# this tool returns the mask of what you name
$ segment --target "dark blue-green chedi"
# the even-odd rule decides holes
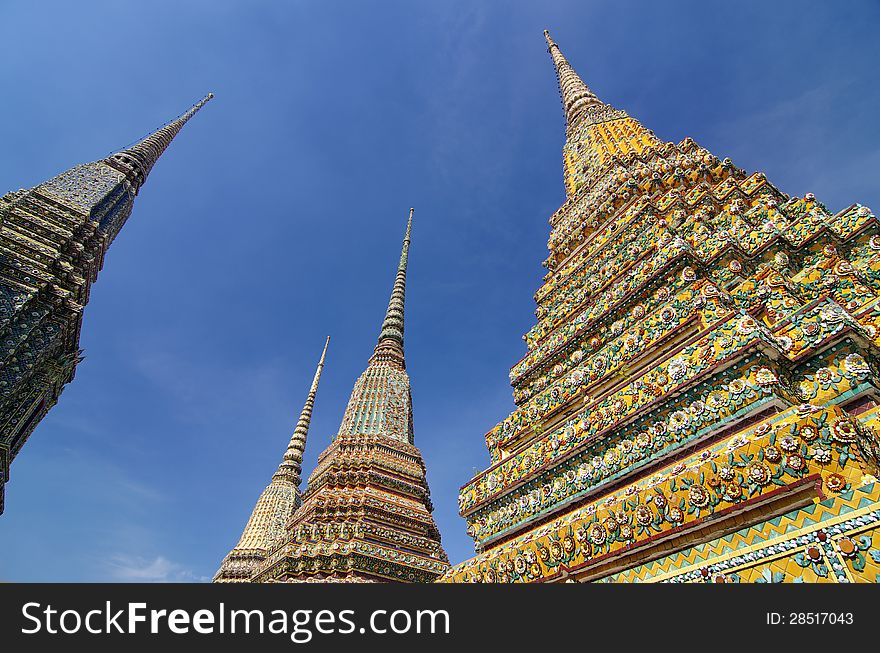
[[[83,308],[88,302],[90,288],[102,266],[105,253],[131,213],[134,199],[153,166],[182,127],[213,95],[209,94],[191,109],[141,141],[101,161],[78,165],[31,189],[12,192],[0,198],[0,514],[4,505],[4,486],[9,478],[9,465],[49,409],[56,404],[63,387],[72,380],[80,357],[79,341]]]

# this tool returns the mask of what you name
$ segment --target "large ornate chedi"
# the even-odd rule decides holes
[[[328,336],[303,408],[280,464],[268,485],[260,496],[237,544],[223,561],[213,580],[221,583],[248,582],[268,553],[283,543],[286,533],[286,524],[295,511],[303,502],[300,490],[302,463],[313,408],[330,338]]]
[[[432,506],[421,453],[413,444],[412,401],[404,354],[404,308],[406,276],[412,221],[411,210],[392,292],[375,350],[364,373],[356,381],[338,433],[327,449],[321,453],[299,507],[295,509],[286,526],[282,541],[259,563],[250,580],[257,582],[431,582],[448,568],[448,560],[440,542],[440,535],[432,516]]]
[[[566,200],[550,219],[548,271],[536,295],[538,323],[525,335],[528,352],[510,371],[517,409],[486,435],[492,465],[460,490],[459,505],[477,548],[477,556],[449,570],[441,580],[497,582],[573,581],[758,582],[875,582],[880,580],[880,509],[877,354],[880,343],[880,229],[870,209],[856,204],[832,215],[812,194],[788,198],[759,172],[749,175],[686,138],[677,144],[663,142],[626,113],[599,100],[582,81],[547,34],[568,126],[563,154]]]
[[[100,161],[78,165],[31,189],[11,192],[0,198],[0,513],[3,509],[4,486],[9,477],[9,465],[45,414],[56,404],[64,386],[71,381],[80,358],[79,339],[84,307],[88,303],[90,289],[103,265],[105,253],[131,214],[134,199],[156,162],[183,126],[214,95],[210,94],[187,112],[136,144]]]

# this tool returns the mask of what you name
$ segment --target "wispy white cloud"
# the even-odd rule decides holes
[[[154,583],[177,582],[207,582],[209,578],[197,575],[191,570],[160,555],[152,559],[124,554],[116,554],[107,561],[107,570],[111,580],[119,582],[145,582]]]

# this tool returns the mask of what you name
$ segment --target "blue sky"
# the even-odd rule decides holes
[[[858,201],[878,209],[880,6],[874,2],[411,2],[84,2],[6,2],[1,9],[0,74],[4,100],[0,106],[0,192],[32,186],[77,163],[101,158],[175,117],[209,90],[217,97],[184,129],[151,173],[128,224],[110,250],[85,315],[82,342],[86,357],[71,385],[14,462],[0,529],[0,581],[205,580],[234,545],[257,498],[280,460],[308,387],[325,334],[333,335],[305,455],[307,472],[337,429],[352,386],[372,351],[391,286],[409,206],[415,206],[406,313],[406,351],[413,387],[416,443],[424,454],[443,543],[454,563],[471,555],[473,546],[457,513],[457,488],[489,463],[482,435],[513,408],[506,372],[525,352],[521,337],[534,322],[532,295],[541,282],[550,214],[564,201],[561,164],[564,125],[554,75],[541,32],[547,27],[580,74],[601,98],[627,111],[666,140],[692,139],[749,171],[762,170],[786,193],[812,192],[834,212]]]

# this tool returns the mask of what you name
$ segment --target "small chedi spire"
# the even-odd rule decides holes
[[[104,162],[125,174],[133,185],[136,192],[140,189],[155,164],[174,138],[188,121],[209,101],[214,97],[214,93],[208,93],[205,97],[180,116],[132,146],[124,149],[108,157]]]
[[[256,582],[431,582],[449,567],[433,517],[424,461],[414,442],[411,388],[403,357],[405,282],[413,212],[411,208],[395,281],[376,348],[367,366],[354,385],[338,432],[329,446],[319,455],[300,506],[286,524],[286,538],[267,553],[249,579]]]
[[[405,369],[404,348],[404,319],[406,276],[412,224],[414,209],[411,207],[409,215],[397,272],[388,305],[374,353],[374,360],[394,360]]]
[[[227,583],[247,582],[265,559],[269,551],[285,538],[287,523],[302,502],[300,491],[302,461],[313,408],[330,338],[328,335],[303,408],[284,456],[270,483],[261,494],[237,544],[224,559],[214,577],[214,582]]]
[[[584,115],[587,109],[604,105],[593,92],[583,81],[563,55],[560,49],[550,36],[549,31],[543,30],[548,46],[548,50],[552,58],[556,70],[563,107],[569,129],[575,128]]]
[[[317,366],[311,387],[290,441],[281,463],[273,477],[273,480],[286,480],[299,489],[301,481],[301,469],[305,446],[316,395],[326,355],[331,336],[327,336],[324,348]]]

